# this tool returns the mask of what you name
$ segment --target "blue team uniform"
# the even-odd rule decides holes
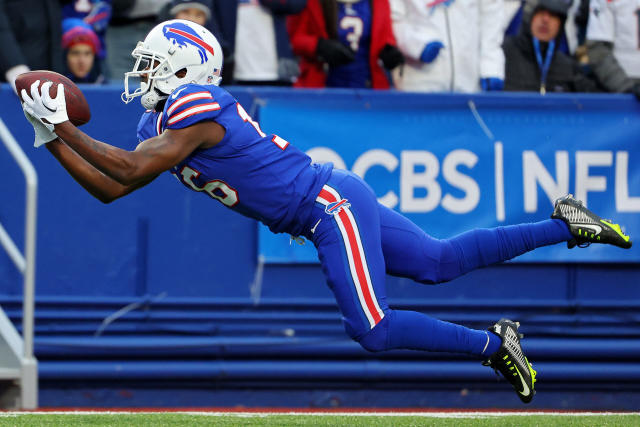
[[[284,232],[297,236],[301,234],[315,198],[331,173],[332,166],[312,164],[308,156],[275,135],[266,135],[229,93],[220,87],[211,85],[203,86],[192,84],[177,88],[167,101],[162,114],[146,112],[139,127],[139,139],[143,140],[156,135],[167,129],[180,129],[204,120],[214,120],[226,129],[226,135],[218,145],[205,150],[197,150],[179,164],[170,171],[187,187],[205,193],[241,214],[263,222],[275,233]]]
[[[378,203],[375,193],[362,179],[348,171],[333,169],[331,165],[317,165],[304,153],[275,135],[265,134],[230,94],[218,86],[189,84],[176,89],[167,101],[161,113],[151,111],[144,113],[138,126],[138,139],[142,141],[158,135],[167,129],[179,129],[210,119],[225,127],[226,133],[221,142],[212,148],[196,151],[170,170],[185,186],[217,200],[235,211],[264,223],[273,231],[305,236],[315,244],[327,280],[340,308],[347,333],[365,348],[374,351],[398,348],[458,352],[479,356],[491,355],[500,345],[500,340],[492,334],[441,321],[420,313],[390,309],[386,301],[385,276],[389,274],[411,278],[422,283],[432,284],[450,280],[473,269],[509,259],[537,247],[567,241],[573,237],[562,220],[557,220],[488,229],[473,230],[450,239],[434,239],[400,214]]]

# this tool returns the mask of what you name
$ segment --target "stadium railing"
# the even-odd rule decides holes
[[[19,407],[26,409],[35,409],[38,405],[38,369],[33,350],[35,278],[36,224],[37,214],[37,194],[38,182],[36,170],[2,120],[0,118],[0,138],[24,174],[26,183],[25,250],[24,256],[20,251],[2,225],[0,223],[0,242],[17,268],[23,274],[24,282],[22,327],[23,337],[19,335],[16,329],[0,307],[0,335],[3,342],[0,345],[0,379],[7,380],[19,380],[20,386],[20,396]]]

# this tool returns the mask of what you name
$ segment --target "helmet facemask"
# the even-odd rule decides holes
[[[153,109],[158,101],[167,97],[169,95],[159,91],[156,84],[156,80],[164,80],[173,76],[175,72],[167,58],[160,55],[156,52],[152,52],[144,49],[142,41],[140,42],[131,54],[136,60],[132,71],[125,73],[124,85],[125,89],[121,96],[123,102],[128,103],[139,96],[143,97],[141,100],[144,107],[148,109]],[[150,98],[155,98],[155,100],[149,99]],[[132,93],[130,89],[134,89]]]

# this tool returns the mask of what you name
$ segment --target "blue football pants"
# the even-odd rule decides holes
[[[493,334],[438,320],[422,313],[390,309],[386,301],[385,280],[386,274],[409,278],[422,283],[433,284],[449,281],[474,269],[507,260],[539,247],[566,241],[573,238],[564,222],[553,219],[532,223],[484,229],[474,229],[449,239],[435,239],[400,214],[378,203],[374,191],[360,178],[348,171],[334,170],[331,177],[318,196],[309,221],[306,235],[315,245],[329,286],[338,302],[347,334],[368,350],[409,349],[463,353],[478,356],[487,356],[499,348],[500,342]]]

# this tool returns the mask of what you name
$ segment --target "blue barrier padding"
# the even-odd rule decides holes
[[[42,358],[106,357],[137,357],[144,356],[152,358],[186,356],[193,358],[204,357],[257,358],[271,357],[276,359],[289,358],[316,358],[320,355],[327,359],[326,364],[333,364],[333,359],[363,357],[382,359],[441,359],[444,355],[436,353],[409,351],[393,351],[376,354],[370,354],[356,343],[342,337],[304,337],[294,338],[272,337],[230,337],[218,338],[162,336],[146,337],[142,338],[138,336],[121,337],[41,337],[36,340],[36,353]],[[545,360],[564,361],[568,363],[579,360],[600,360],[605,361],[640,360],[640,343],[637,339],[621,338],[580,338],[568,337],[551,339],[534,337],[525,339],[523,346],[529,358],[536,361]],[[446,355],[450,359],[467,358],[459,355]]]
[[[99,361],[80,364],[61,361],[50,361],[42,364],[39,371],[40,379],[103,379],[108,378],[131,379],[179,379],[216,380],[247,379],[303,381],[315,380],[328,381],[356,380],[361,381],[462,381],[466,383],[495,381],[495,373],[490,369],[481,367],[477,361],[452,362],[388,361],[367,360],[346,362],[325,363],[298,361],[224,361],[198,361],[184,362],[162,361]],[[640,363],[624,363],[608,364],[606,371],[601,363],[576,362],[569,364],[565,363],[544,362],[534,365],[541,372],[545,372],[545,382],[609,382],[614,381],[631,383],[640,380]]]
[[[401,351],[371,354],[346,338],[335,303],[318,265],[271,264],[264,267],[258,299],[249,289],[257,278],[258,230],[256,222],[238,216],[201,195],[186,191],[169,176],[161,176],[154,184],[108,206],[97,202],[75,183],[45,150],[30,147],[33,135],[12,92],[0,84],[0,114],[35,165],[40,177],[37,268],[36,331],[35,349],[42,381],[54,381],[62,389],[73,380],[143,381],[167,380],[167,389],[178,381],[223,380],[236,385],[254,382],[281,390],[292,381],[312,389],[320,380],[329,383],[357,382],[357,388],[398,380],[408,387],[448,388],[453,383],[477,382],[482,390],[499,395],[507,385],[496,386],[494,373],[463,356]],[[476,271],[441,286],[426,286],[388,276],[387,293],[391,307],[427,312],[432,316],[482,329],[504,316],[521,321],[526,337],[522,343],[541,374],[541,384],[566,391],[591,381],[602,389],[633,388],[640,375],[640,349],[637,343],[640,333],[640,266],[636,263],[603,261],[596,257],[590,263],[512,262]],[[550,114],[538,128],[568,120],[566,112],[580,109],[592,113],[607,108],[606,116],[613,121],[626,117],[635,124],[640,106],[630,95],[560,95],[545,97],[520,94],[427,95],[341,90],[295,91],[295,98],[302,112],[319,103],[348,110],[359,104],[374,112],[386,109],[390,101],[408,111],[422,108],[454,114],[471,99],[479,111],[512,109],[521,121],[533,106]],[[83,128],[94,137],[131,150],[135,145],[134,131],[141,107],[120,105],[119,87],[84,88],[94,119]],[[24,237],[24,185],[21,173],[7,156],[0,153],[0,221],[22,249]],[[266,120],[276,123],[272,113],[291,99],[293,91],[267,88],[230,88],[254,118],[269,110]],[[22,278],[4,252],[0,250],[0,304],[20,330]],[[131,303],[137,306],[105,326],[102,321]],[[579,260],[597,247],[581,252],[576,249],[565,254]],[[594,203],[609,203],[608,194],[590,194]],[[639,182],[629,181],[630,196],[638,196]],[[423,149],[448,150],[430,139]],[[595,174],[604,173],[611,183],[609,169],[594,168]],[[501,118],[492,116],[490,126],[500,123]],[[352,121],[362,118],[360,112],[353,112]],[[553,168],[546,158],[543,163],[552,172]],[[93,336],[103,326],[102,336]]]
[[[615,294],[609,293],[608,298],[592,298],[588,296],[568,298],[522,297],[490,297],[428,298],[430,299],[396,297],[393,301],[393,308],[410,309],[457,309],[461,311],[499,308],[530,309],[584,309],[609,311],[617,309],[629,310],[640,309],[640,299],[634,296],[637,287],[626,284],[627,295],[617,298]],[[333,311],[338,310],[334,298],[291,298],[285,295],[279,297],[261,298],[258,304],[247,298],[169,298],[154,301],[148,304],[141,304],[136,310],[146,310],[151,309],[163,311],[174,309],[186,315],[191,315],[183,310],[199,311],[248,310],[255,311],[284,310],[300,311],[309,310],[315,311],[321,309]],[[97,310],[103,310],[110,313],[127,305],[144,301],[139,298],[124,297],[70,296],[49,296],[37,297],[36,308],[64,311],[82,309],[93,313]],[[0,296],[0,305],[8,309],[20,309],[22,302],[22,296]],[[436,287],[414,285],[416,290],[423,289],[434,290],[444,288],[455,288],[456,284],[449,283]],[[591,284],[602,289],[614,284],[605,283]],[[518,287],[527,288],[520,283]]]
[[[453,407],[472,411],[480,409],[495,410],[498,401],[501,408],[522,411],[522,403],[503,382],[483,383],[481,387],[461,383],[445,386],[422,381],[423,387],[406,388],[406,383],[390,384],[386,382],[373,387],[361,387],[361,383],[355,382],[339,388],[326,385],[307,390],[299,388],[266,387],[250,383],[240,387],[229,388],[224,386],[215,388],[193,387],[187,381],[171,390],[159,388],[156,383],[142,384],[138,381],[118,382],[119,388],[107,388],[113,381],[89,382],[76,381],[62,392],[56,386],[58,381],[41,381],[39,400],[43,407],[57,406],[94,408],[98,406],[127,409],[133,406],[141,407],[190,408],[215,406],[220,408],[238,407],[247,408],[282,407],[282,402],[286,402],[287,408],[331,408],[335,409],[384,408],[420,408],[449,410]],[[525,410],[557,410],[612,411],[636,412],[640,401],[636,393],[625,384],[619,384],[617,388],[603,388],[601,384],[595,384],[596,390],[583,382],[569,392],[565,389],[559,389],[552,384],[540,386],[540,391]]]
[[[43,148],[36,150],[31,147],[33,132],[22,114],[17,97],[4,84],[0,89],[0,116],[8,125],[40,174],[37,269],[37,295],[128,296],[156,295],[167,291],[171,296],[200,297],[247,297],[256,272],[257,236],[256,223],[232,213],[205,196],[187,191],[170,176],[163,174],[157,181],[133,194],[106,206],[95,200],[79,187]],[[245,109],[259,116],[259,106],[270,110],[288,100],[305,108],[321,105],[351,109],[357,120],[368,111],[376,112],[393,104],[406,111],[452,111],[465,107],[464,120],[472,118],[467,105],[471,99],[479,111],[511,110],[526,115],[529,108],[553,114],[538,125],[540,129],[556,126],[564,111],[592,113],[605,110],[605,116],[612,120],[628,120],[629,125],[619,126],[620,132],[634,124],[640,107],[631,95],[583,95],[567,94],[544,97],[528,94],[429,95],[359,90],[304,90],[293,92],[287,89],[230,87],[231,92],[245,104]],[[82,128],[97,138],[131,150],[135,145],[135,126],[142,109],[137,103],[122,105],[119,97],[120,85],[83,88],[95,118]],[[288,265],[264,269],[263,296],[277,295],[325,297],[330,296],[318,267],[304,265],[297,268]],[[21,248],[24,237],[23,223],[24,189],[22,174],[7,156],[0,155],[0,167],[4,178],[0,183],[0,220]],[[537,294],[563,291],[556,284],[566,282],[566,266],[556,268],[523,265],[525,273],[535,269],[539,282],[548,282],[548,286],[535,286]],[[20,295],[21,277],[4,252],[0,250],[0,280],[5,285],[0,292],[4,295]],[[390,277],[389,296],[400,290],[413,296],[418,292],[429,297],[461,295],[460,289],[405,290],[410,282]],[[590,200],[598,206],[613,206],[612,190],[605,193],[593,192]],[[575,260],[587,255],[597,262],[600,249],[591,247],[588,251],[569,251],[565,254]],[[616,275],[625,275],[615,285],[627,283],[627,276],[638,275],[637,265],[628,269],[616,268]],[[488,274],[475,277],[494,281],[506,271],[488,269]],[[589,274],[609,277],[612,270],[605,264]],[[439,151],[437,138],[430,138],[423,148]],[[494,286],[484,286],[478,293],[504,294]],[[620,218],[632,226],[638,217],[629,212]],[[635,180],[629,183],[629,197],[637,197]],[[492,116],[489,125],[500,125],[500,116]],[[604,141],[615,140],[615,134],[608,130]],[[456,282],[472,286],[472,279],[462,278]],[[584,125],[579,120],[562,131]],[[635,163],[631,157],[629,173],[633,172]],[[472,132],[486,138],[478,128]],[[564,277],[552,277],[558,270]],[[519,281],[530,275],[518,274]],[[203,216],[212,220],[202,224]],[[356,122],[342,117],[341,122]],[[596,176],[603,168],[594,168]],[[530,219],[541,219],[540,213]],[[272,111],[269,120],[276,119]],[[578,266],[578,276],[584,267]]]

